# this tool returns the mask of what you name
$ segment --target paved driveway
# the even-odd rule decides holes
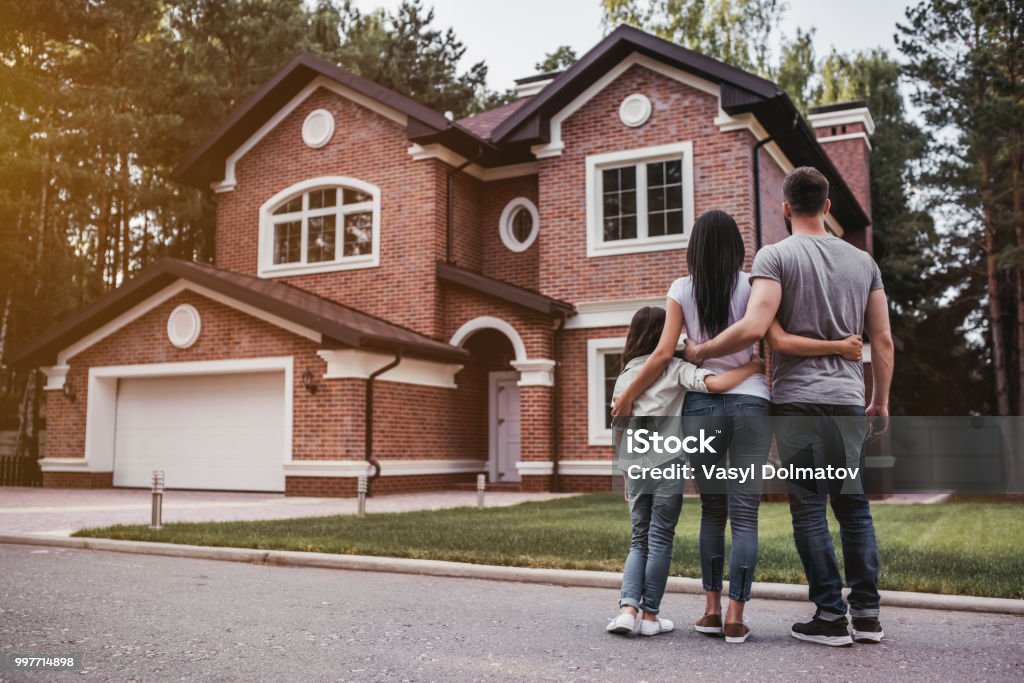
[[[603,628],[616,609],[617,591],[384,573],[274,567],[194,559],[0,545],[0,652],[34,655],[81,655],[84,669],[73,673],[41,674],[32,680],[401,681],[721,681],[1020,681],[1024,676],[1022,617],[886,607],[882,616],[886,637],[882,644],[835,649],[792,640],[789,625],[810,616],[810,603],[757,600],[748,609],[753,636],[745,645],[732,645],[696,633],[684,623],[701,615],[703,596],[670,594],[664,603],[665,615],[681,624],[677,632],[648,639],[609,636]]]
[[[147,490],[125,489],[97,489],[91,490],[46,488],[0,487],[0,533],[36,533],[65,536],[80,528],[124,524],[149,523],[151,511],[151,493]],[[163,517],[165,522],[276,519],[356,513],[356,499],[289,497],[280,494],[180,491],[167,491],[164,497]],[[472,491],[440,491],[419,494],[387,495],[367,500],[367,509],[371,512],[396,512],[476,506],[476,493]],[[546,500],[570,494],[491,492],[486,494],[486,506],[511,505],[526,501]]]

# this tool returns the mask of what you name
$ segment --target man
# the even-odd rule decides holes
[[[777,442],[784,465],[803,458],[817,465],[859,463],[865,436],[864,415],[886,420],[893,365],[893,348],[886,298],[878,268],[869,254],[828,233],[823,219],[830,208],[828,180],[816,169],[801,166],[788,175],[783,184],[783,210],[793,229],[790,237],[760,250],[753,263],[751,297],[744,317],[712,340],[700,345],[686,344],[686,358],[696,363],[744,349],[767,334],[776,316],[787,333],[821,339],[838,339],[867,332],[872,345],[873,398],[865,411],[863,365],[838,356],[802,357],[773,354],[772,411],[775,416]],[[790,485],[790,503],[795,540],[809,584],[809,597],[818,607],[811,622],[794,624],[791,633],[795,638],[832,646],[849,646],[854,641],[876,643],[884,637],[879,617],[877,544],[867,498],[858,486],[855,493],[842,492],[834,485]],[[826,517],[827,501],[839,521],[854,639],[849,633],[841,580]]]

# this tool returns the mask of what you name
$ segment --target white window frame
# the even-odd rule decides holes
[[[354,178],[343,176],[323,176],[308,179],[292,185],[275,194],[259,208],[258,277],[269,278],[378,267],[380,263],[380,191],[377,186]],[[332,261],[307,263],[308,218],[320,215],[338,215],[340,220],[336,221],[336,251],[340,254],[344,243],[344,214],[371,211],[371,225],[372,244],[370,253],[357,256],[341,256]],[[302,263],[273,264],[274,224],[290,219],[302,221],[301,251]],[[370,194],[371,201],[344,207],[340,206],[309,210],[307,193],[316,189],[347,188]],[[291,214],[274,215],[273,211],[280,205],[299,194],[303,195],[303,210]]]
[[[610,353],[621,353],[624,349],[626,341],[625,337],[588,339],[587,344],[588,390],[588,444],[592,446],[612,446],[612,429],[605,427],[605,407],[604,389],[606,377],[604,370],[603,355]]]
[[[586,196],[587,256],[591,258],[605,256],[679,249],[686,248],[694,219],[693,142],[687,141],[671,144],[586,156]],[[648,237],[648,228],[646,170],[646,163],[679,159],[682,163],[683,219],[684,232],[680,234]],[[603,235],[603,170],[637,165],[637,237],[632,239],[605,241]]]
[[[517,197],[509,202],[503,209],[499,222],[499,234],[504,245],[510,250],[517,253],[525,252],[535,241],[539,233],[539,213],[537,207],[531,200],[525,197]],[[531,231],[525,240],[521,242],[516,239],[512,231],[512,220],[518,209],[525,209],[530,215],[532,222]]]

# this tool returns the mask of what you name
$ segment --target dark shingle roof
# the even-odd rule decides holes
[[[31,367],[52,365],[61,350],[179,279],[194,283],[320,333],[325,347],[346,347],[387,351],[400,351],[409,356],[452,362],[464,361],[469,355],[466,351],[365,313],[280,282],[262,279],[183,260],[164,258],[122,286],[102,296],[90,305],[73,314],[41,336],[5,359],[10,366]]]

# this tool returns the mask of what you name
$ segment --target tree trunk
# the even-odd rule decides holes
[[[101,193],[101,214],[97,224],[97,237],[95,259],[94,288],[96,295],[105,290],[106,257],[107,253],[110,216],[112,209],[111,201],[105,188]]]
[[[1008,377],[1005,356],[1005,341],[997,253],[998,246],[996,228],[992,212],[993,194],[990,181],[990,157],[986,154],[982,154],[979,159],[979,167],[982,177],[982,187],[981,192],[984,229],[984,242],[986,269],[986,284],[988,300],[988,310],[992,343],[993,368],[995,376],[997,415],[1010,415]]]

